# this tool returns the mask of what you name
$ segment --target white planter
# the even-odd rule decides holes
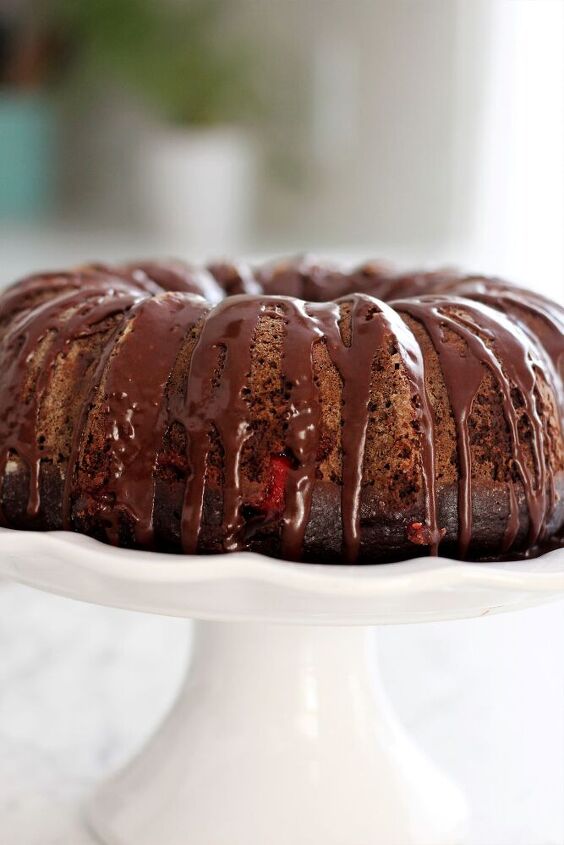
[[[196,253],[205,252],[219,255],[226,251],[244,248],[248,243],[253,211],[255,191],[256,150],[250,136],[243,131],[231,128],[218,128],[209,130],[191,129],[154,130],[150,133],[140,151],[140,171],[139,175],[140,215],[152,235],[157,235],[161,241],[180,246],[184,252]]]

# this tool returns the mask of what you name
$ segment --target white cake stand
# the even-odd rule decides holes
[[[89,823],[105,845],[457,845],[464,842],[465,804],[457,789],[414,747],[391,710],[373,670],[373,656],[367,652],[369,626],[471,617],[532,606],[564,595],[564,551],[555,551],[533,561],[505,564],[468,564],[437,558],[423,558],[395,565],[353,568],[291,564],[244,553],[226,556],[185,558],[115,549],[75,534],[0,531],[0,572],[30,586],[89,602],[196,619],[192,665],[173,709],[156,735],[128,766],[98,791],[88,810]]]

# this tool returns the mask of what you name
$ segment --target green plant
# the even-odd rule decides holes
[[[183,0],[175,2],[168,0],[52,0],[51,9],[52,21],[69,46],[71,55],[70,72],[80,76],[82,86],[88,80],[101,83],[117,81],[127,86],[170,121],[181,124],[206,125],[245,120],[259,109],[250,50],[234,33],[227,15],[227,0]]]

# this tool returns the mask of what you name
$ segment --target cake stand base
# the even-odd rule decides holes
[[[140,755],[113,779],[101,787],[88,808],[89,825],[105,845],[458,845],[464,841],[465,805],[458,791],[412,743],[392,712],[376,674],[373,650],[368,648],[374,629],[363,627],[328,627],[277,625],[249,622],[196,622],[190,670],[171,713]]]
[[[465,807],[459,793],[412,744],[386,702],[367,643],[372,629],[360,626],[435,621],[483,616],[530,607],[564,596],[564,548],[531,560],[496,564],[475,564],[435,557],[420,558],[388,566],[327,566],[279,561],[248,552],[214,556],[178,556],[113,548],[81,535],[64,532],[23,532],[0,528],[0,573],[37,588],[102,605],[210,621],[196,623],[192,666],[169,717],[138,758],[99,791],[89,808],[89,823],[105,845],[458,845],[464,842]]]

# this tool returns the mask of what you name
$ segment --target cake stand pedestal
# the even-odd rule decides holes
[[[196,618],[191,665],[176,702],[161,728],[134,760],[96,793],[88,808],[88,822],[104,845],[463,845],[466,807],[456,787],[414,746],[392,712],[380,684],[370,642],[374,625],[469,617],[530,606],[564,595],[564,551],[555,551],[533,561],[505,564],[468,564],[428,557],[395,565],[357,568],[292,564],[243,553],[229,556],[184,558],[114,549],[75,534],[16,532],[0,529],[0,572],[29,585],[82,600],[143,611]]]

